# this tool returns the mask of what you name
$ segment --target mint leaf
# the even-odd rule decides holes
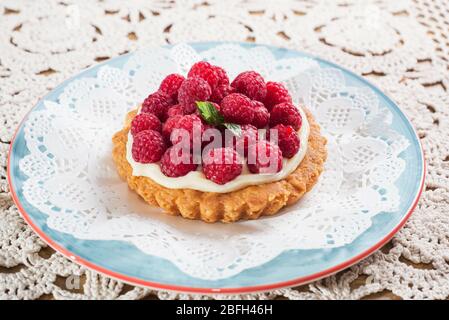
[[[196,101],[196,104],[199,110],[201,116],[208,124],[215,125],[219,125],[223,124],[224,120],[223,116],[222,116],[212,103],[205,101]]]
[[[237,124],[231,123],[224,123],[222,124],[236,136],[239,137],[243,134],[242,133],[241,126]]]
[[[224,118],[220,112],[216,109],[212,103],[205,101],[196,101],[196,104],[202,118],[209,124],[216,126],[223,126],[232,132],[236,136],[240,137],[242,134],[241,126],[237,124],[233,123],[228,123],[224,121]]]

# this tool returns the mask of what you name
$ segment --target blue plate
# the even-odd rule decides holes
[[[396,183],[400,193],[400,211],[377,214],[373,219],[371,227],[350,244],[339,248],[315,250],[293,250],[285,251],[273,260],[257,267],[245,270],[232,277],[213,281],[194,278],[182,272],[170,262],[164,259],[145,254],[129,243],[118,241],[99,241],[81,240],[67,234],[50,229],[46,222],[47,216],[27,202],[23,194],[23,184],[27,177],[19,170],[19,161],[29,153],[24,136],[24,123],[29,116],[25,117],[18,129],[12,142],[8,162],[8,179],[14,200],[22,215],[28,223],[49,245],[75,262],[106,275],[132,284],[160,289],[196,293],[241,293],[272,290],[277,288],[300,285],[329,275],[348,267],[369,255],[386,243],[403,225],[415,207],[422,191],[425,174],[425,164],[422,149],[417,135],[409,121],[396,104],[376,87],[359,76],[332,63],[296,51],[266,46],[277,58],[309,57],[315,60],[323,68],[337,68],[344,74],[346,82],[352,86],[369,87],[378,97],[381,106],[389,109],[393,116],[393,128],[409,140],[410,146],[399,155],[406,161],[406,168]],[[29,113],[44,109],[43,100],[56,102],[66,85],[76,79],[87,77],[95,77],[100,67],[107,65],[121,69],[132,53],[109,60],[86,70],[61,84],[39,102]],[[191,43],[198,52],[209,49],[221,43]],[[243,43],[239,45],[249,48],[256,45]]]

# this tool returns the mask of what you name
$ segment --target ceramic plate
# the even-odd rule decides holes
[[[188,45],[146,50],[121,56],[90,68],[63,83],[47,95],[33,108],[20,125],[11,144],[8,163],[8,177],[13,198],[25,220],[50,246],[77,263],[108,276],[136,285],[167,290],[196,293],[246,293],[299,285],[330,275],[363,259],[381,247],[403,226],[415,207],[423,187],[425,166],[422,149],[413,127],[398,106],[375,86],[349,71],[334,64],[296,51],[260,45],[231,43],[195,43]],[[120,127],[126,112],[144,98],[169,71],[185,72],[198,57],[226,67],[232,76],[246,69],[254,69],[261,72],[268,80],[284,81],[289,87],[295,100],[300,99],[311,109],[329,140],[327,167],[315,189],[296,205],[273,217],[227,225],[213,225],[166,216],[154,209],[148,209],[139,198],[129,192],[125,183],[119,180],[110,164],[110,137]],[[264,248],[254,243],[268,235],[264,228],[277,231],[270,239],[271,246]],[[170,235],[172,243],[160,242],[161,230]],[[150,212],[137,218],[129,216],[133,210]],[[200,240],[207,235],[211,247],[205,249]],[[221,237],[226,237],[231,245],[219,247]],[[83,120],[85,108],[89,108],[89,119]],[[332,201],[325,198],[335,190]],[[97,142],[99,135],[109,142]],[[296,222],[297,235],[290,227]],[[207,249],[216,254],[207,257]],[[255,234],[253,228],[263,232]]]

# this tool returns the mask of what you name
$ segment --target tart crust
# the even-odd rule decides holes
[[[163,186],[146,177],[132,175],[132,168],[126,158],[126,145],[131,121],[137,113],[137,109],[129,112],[126,118],[124,128],[113,136],[113,158],[120,176],[128,183],[129,187],[140,195],[148,204],[162,208],[166,212],[172,215],[178,215],[188,219],[199,219],[211,223],[220,221],[227,223],[233,222],[243,219],[256,219],[262,216],[268,216],[276,214],[281,208],[295,203],[314,186],[323,170],[324,163],[327,157],[326,146],[326,139],[320,133],[320,128],[309,111],[304,108],[310,127],[310,131],[307,150],[303,159],[296,169],[289,176],[279,181],[245,187],[241,189],[227,193],[204,192],[190,189],[171,189]]]

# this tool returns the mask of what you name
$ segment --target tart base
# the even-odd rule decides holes
[[[147,177],[133,176],[131,167],[126,158],[126,145],[131,122],[138,110],[129,112],[126,119],[124,128],[113,136],[113,158],[120,176],[128,183],[129,187],[140,195],[148,204],[162,208],[168,214],[181,216],[188,219],[198,219],[211,223],[220,221],[226,223],[234,222],[243,219],[256,219],[262,216],[269,216],[275,214],[284,207],[295,203],[314,186],[322,172],[327,155],[326,146],[326,139],[320,133],[320,128],[309,111],[304,108],[310,127],[310,131],[306,155],[299,165],[289,176],[279,181],[245,187],[241,189],[227,193],[219,193],[205,192],[189,189],[170,189],[160,185]]]

